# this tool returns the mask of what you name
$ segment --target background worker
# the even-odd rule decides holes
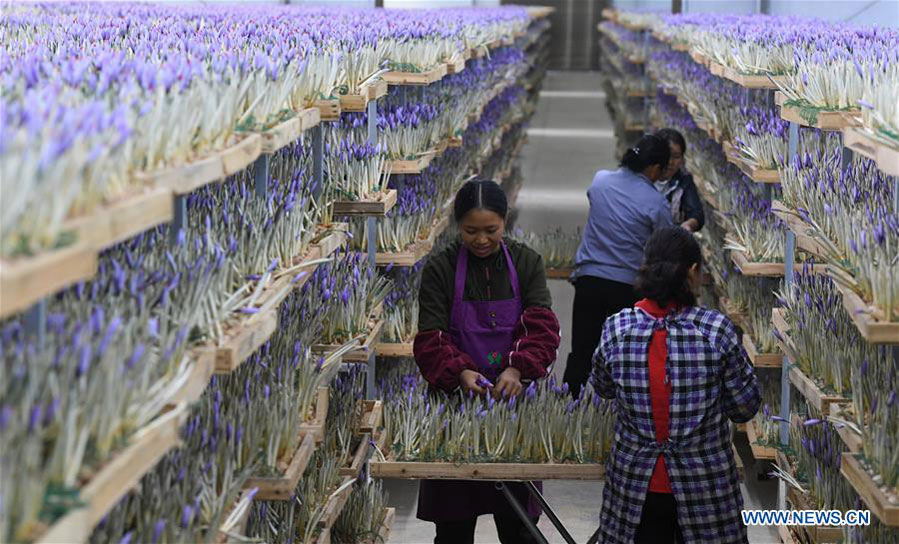
[[[692,175],[686,169],[684,165],[684,159],[687,149],[685,139],[679,131],[666,127],[655,134],[667,141],[670,149],[670,160],[662,179],[654,183],[656,187],[666,198],[670,204],[673,222],[692,232],[701,230],[705,222],[705,216],[701,200]]]
[[[630,149],[626,151],[617,170],[597,172],[587,194],[590,206],[587,222],[575,259],[575,294],[573,306],[572,345],[564,375],[564,381],[574,396],[578,396],[590,373],[592,355],[598,344],[603,324],[608,316],[634,304],[637,299],[633,289],[636,274],[642,260],[645,243],[654,231],[673,224],[669,204],[663,195],[655,188],[654,183],[663,178],[669,163],[670,151],[668,142],[656,135],[645,135]]]
[[[635,287],[645,298],[609,318],[603,328],[601,344],[595,352],[592,382],[600,396],[616,401],[615,437],[607,466],[598,540],[604,544],[747,543],[747,532],[741,518],[743,503],[731,442],[729,421],[746,422],[754,416],[762,402],[757,379],[732,322],[720,312],[697,307],[696,294],[700,285],[701,250],[693,235],[681,227],[659,229],[649,240]]]

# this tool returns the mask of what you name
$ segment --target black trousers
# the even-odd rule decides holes
[[[589,276],[582,276],[576,279],[571,338],[572,348],[567,360],[563,381],[568,384],[571,392],[577,396],[589,377],[592,366],[592,356],[599,343],[603,326],[607,318],[628,307],[632,306],[639,300],[631,285],[601,278]]]
[[[672,494],[649,492],[644,503],[640,522],[635,537],[634,544],[684,544],[684,538],[681,530],[678,525],[677,519],[676,502]]]
[[[473,544],[477,521],[477,516],[468,520],[447,522],[435,522],[436,528],[436,536],[433,544]],[[502,544],[530,544],[536,541],[520,518],[516,515],[502,515],[494,514],[494,519],[497,529],[499,539]],[[532,521],[536,524],[539,518],[532,518]]]

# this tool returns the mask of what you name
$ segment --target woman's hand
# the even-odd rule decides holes
[[[472,370],[467,369],[462,371],[459,377],[460,386],[467,391],[471,391],[479,395],[483,395],[487,393],[487,389],[486,387],[490,382],[481,374]]]
[[[518,369],[511,367],[507,367],[498,377],[496,385],[493,390],[492,394],[496,399],[516,396],[521,393],[523,387],[521,381],[521,373]]]

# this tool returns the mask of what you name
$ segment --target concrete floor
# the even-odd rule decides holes
[[[519,213],[516,225],[524,230],[542,231],[559,227],[571,231],[585,223],[588,207],[585,192],[597,170],[613,168],[617,165],[611,121],[604,107],[598,74],[584,72],[549,72],[536,113],[528,132],[529,140],[522,152],[522,170],[524,182],[517,201]],[[584,543],[598,527],[602,488],[602,482],[544,482],[544,494],[577,543]],[[415,519],[418,482],[394,480],[385,482],[390,495],[389,504],[396,507],[397,515],[390,536],[390,543],[423,544],[434,541],[434,525]],[[737,445],[745,466],[746,482],[742,489],[747,509],[775,508],[777,485],[774,481],[758,481],[757,473],[768,468],[754,463],[745,437],[739,436]],[[563,336],[554,373],[561,378],[570,348],[571,313],[574,291],[571,285],[563,281],[550,281],[555,312],[560,318]],[[494,522],[489,515],[479,519],[476,543],[498,544]],[[750,528],[750,542],[762,544],[781,542],[773,528]],[[539,526],[551,543],[564,542],[544,515]]]

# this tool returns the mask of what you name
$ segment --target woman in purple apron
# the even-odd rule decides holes
[[[559,323],[552,309],[541,256],[524,245],[503,238],[507,206],[504,191],[493,181],[479,180],[466,183],[455,196],[454,213],[461,239],[430,258],[423,272],[420,294],[419,332],[414,341],[414,355],[422,374],[431,386],[449,392],[461,388],[482,395],[516,395],[522,391],[522,381],[543,378],[555,359],[559,341]],[[525,543],[534,541],[527,528],[492,482],[427,480],[421,482],[417,517],[436,524],[436,543],[462,544],[473,541],[478,516],[492,513],[502,543]],[[540,508],[521,483],[513,483],[508,485],[535,523],[539,516]]]

